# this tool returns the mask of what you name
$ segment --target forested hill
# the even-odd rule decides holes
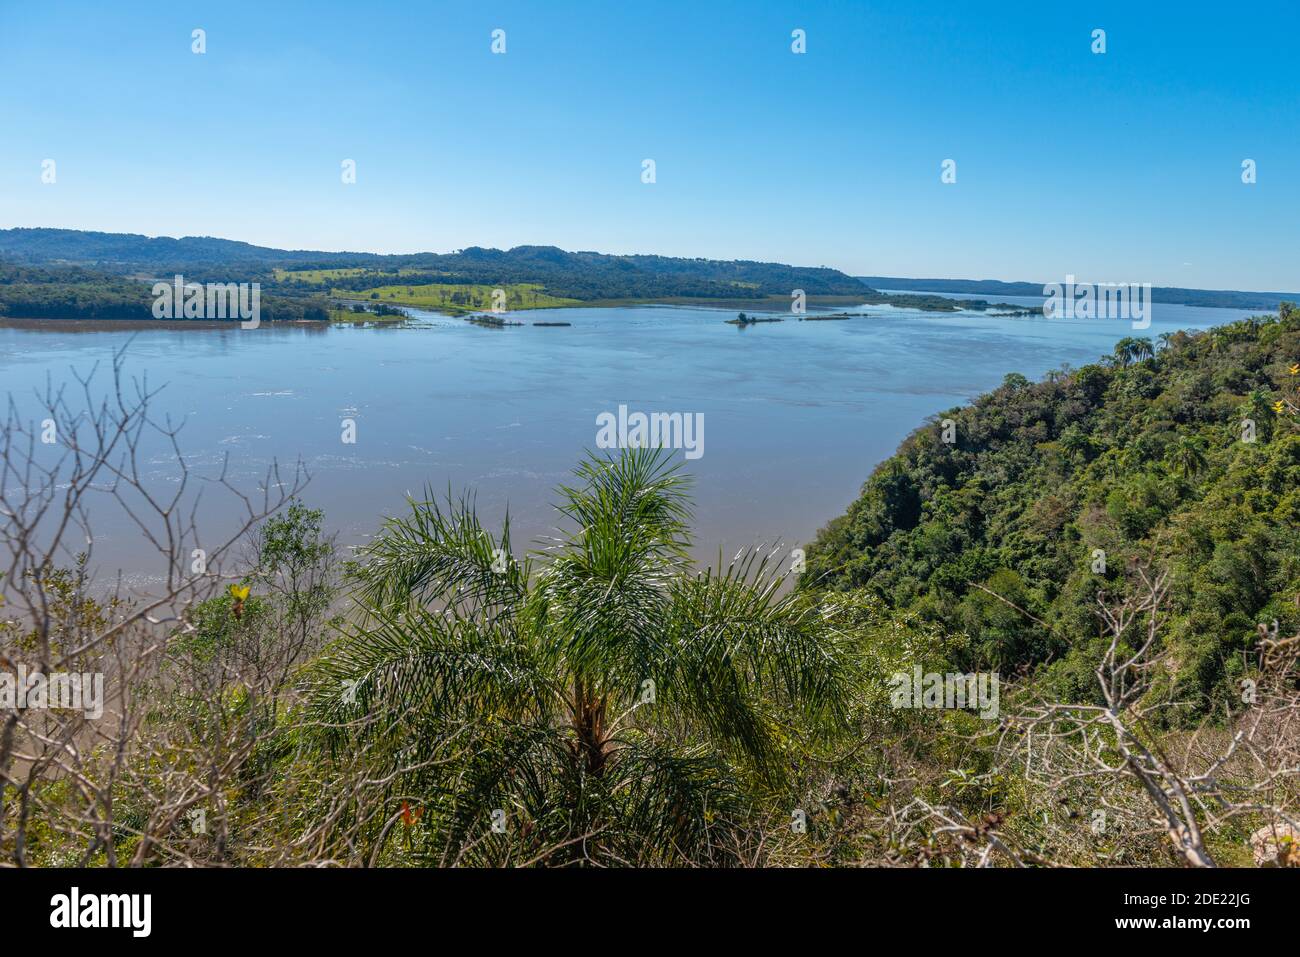
[[[643,302],[684,302],[789,311],[797,289],[814,305],[882,304],[935,311],[1017,309],[983,300],[955,300],[929,295],[886,296],[835,269],[750,261],[571,252],[550,246],[521,246],[506,250],[472,247],[450,253],[379,254],[275,249],[210,237],[175,238],[42,228],[0,230],[0,316],[31,318],[148,318],[150,299],[143,281],[180,274],[197,282],[258,282],[265,293],[276,296],[275,316],[286,318],[325,316],[341,302],[390,307],[411,306],[460,314],[493,307],[493,291],[502,289],[509,309]]]
[[[322,265],[358,265],[382,258],[366,253],[336,253],[278,250],[237,241],[207,237],[148,237],[143,235],[49,228],[13,228],[0,231],[0,258],[23,264],[76,264],[84,266],[154,268],[175,265],[259,265],[266,268],[304,263]]]
[[[522,246],[507,250],[473,247],[452,253],[379,254],[275,249],[211,237],[153,238],[139,235],[39,228],[0,230],[0,260],[27,265],[75,264],[109,272],[160,275],[172,272],[198,275],[224,269],[232,279],[253,280],[275,271],[307,273],[322,270],[355,270],[357,275],[301,276],[299,285],[362,290],[399,277],[404,286],[425,283],[503,285],[538,282],[549,296],[579,300],[684,297],[790,296],[793,289],[803,289],[809,295],[860,297],[866,289],[861,282],[835,269],[746,261],[727,261],[642,255],[610,255],[594,252],[568,252],[551,246]]]
[[[1111,357],[1077,370],[1062,370],[1034,384],[1012,373],[998,389],[919,428],[871,476],[849,511],[823,529],[810,549],[808,583],[840,590],[864,585],[892,605],[970,635],[972,664],[1012,671],[1017,665],[1050,662],[1039,674],[1058,693],[1077,701],[1093,697],[1098,656],[1097,594],[1123,595],[1130,559],[1170,573],[1167,640],[1175,652],[1177,690],[1200,707],[1233,693],[1229,681],[1243,668],[1243,653],[1255,646],[1257,623],[1278,620],[1283,634],[1294,634],[1300,619],[1300,311],[1284,303],[1277,316],[1250,319],[1198,334],[1164,334],[1159,341],[1126,338]],[[955,424],[955,444],[943,442],[943,419]],[[1104,550],[1105,572],[1093,571]]]

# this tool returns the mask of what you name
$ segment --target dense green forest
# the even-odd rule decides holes
[[[802,288],[810,295],[859,295],[863,284],[837,270],[745,261],[722,261],[654,256],[615,256],[592,252],[567,252],[556,247],[522,246],[507,251],[472,247],[454,253],[395,255],[280,250],[207,237],[163,238],[50,229],[0,229],[0,259],[30,264],[88,264],[107,271],[144,271],[153,276],[179,272],[196,279],[219,269],[223,278],[270,281],[274,269],[298,271],[346,269],[368,270],[350,277],[329,277],[335,287],[359,289],[389,284],[399,272],[403,283],[498,284],[541,282],[552,296],[584,300],[634,298],[735,296],[738,291],[758,296],[781,295],[788,298],[792,289]]]
[[[427,287],[454,286],[461,297],[464,289],[532,289],[543,304],[660,301],[746,303],[760,309],[789,310],[794,289],[812,299],[847,304],[873,303],[938,311],[998,308],[984,300],[956,301],[933,295],[888,296],[835,269],[770,263],[565,251],[551,246],[522,246],[507,250],[473,247],[447,254],[389,255],[278,250],[220,239],[188,237],[177,239],[51,229],[0,229],[0,315],[28,318],[133,318],[139,316],[148,281],[180,275],[193,282],[258,282],[271,300],[265,319],[326,318],[332,299],[388,300],[392,303],[437,308],[439,300]]]
[[[152,320],[154,300],[151,282],[75,266],[56,267],[25,267],[0,263],[0,316],[29,319],[103,319]],[[330,302],[319,296],[270,294],[261,296],[261,319],[266,321],[325,320],[330,317]],[[205,281],[201,274],[186,274],[186,281]]]
[[[1097,694],[1093,671],[1101,641],[1095,615],[1098,597],[1115,590],[1136,561],[1167,568],[1171,577],[1169,639],[1178,668],[1168,677],[1192,714],[1233,699],[1261,623],[1279,622],[1283,633],[1300,625],[1300,440],[1294,417],[1300,353],[1300,311],[1285,303],[1279,317],[1248,319],[1201,334],[1165,333],[1156,341],[1125,338],[1102,363],[1055,372],[1037,384],[1010,373],[1002,387],[964,407],[951,409],[912,434],[894,455],[877,468],[848,512],[825,527],[810,551],[807,584],[839,590],[864,588],[892,608],[970,637],[963,664],[1012,671],[1019,666],[1042,666],[1042,676],[1064,700],[1089,700]]]

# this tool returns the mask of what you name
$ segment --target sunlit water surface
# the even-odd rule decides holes
[[[552,489],[596,441],[598,413],[618,410],[704,413],[703,457],[684,463],[695,480],[696,556],[709,562],[749,545],[804,543],[851,502],[871,469],[927,418],[997,386],[1009,371],[1036,378],[1064,363],[1083,365],[1110,351],[1120,337],[1211,327],[1248,315],[1245,311],[1156,304],[1151,328],[1135,332],[1126,320],[1067,321],[863,307],[870,317],[837,321],[764,323],[741,329],[723,322],[733,314],[710,309],[653,306],[519,313],[524,326],[498,330],[416,310],[417,324],[402,328],[306,327],[159,329],[48,322],[37,328],[0,328],[0,384],[35,416],[34,393],[100,363],[97,381],[106,387],[113,352],[126,348],[126,372],[162,388],[154,414],[184,421],[181,444],[196,474],[214,476],[226,460],[234,483],[254,490],[272,459],[288,466],[300,459],[312,476],[303,499],[325,511],[327,524],[346,545],[363,542],[409,493],[473,490],[483,518],[496,525],[509,507],[516,552],[551,532],[555,522]],[[95,518],[94,566],[102,572],[122,567],[133,581],[147,582],[158,567],[150,549],[117,510],[105,506]],[[152,482],[176,482],[175,459],[155,448],[147,459]],[[211,493],[205,521],[222,524],[220,497]],[[356,443],[341,441],[345,417],[356,421]],[[568,328],[538,328],[537,321],[572,322]]]

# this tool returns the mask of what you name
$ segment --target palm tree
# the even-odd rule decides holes
[[[1204,469],[1206,462],[1204,443],[1200,438],[1185,435],[1179,438],[1178,442],[1173,446],[1168,455],[1171,466],[1181,474],[1185,479],[1189,479]]]
[[[400,816],[400,801],[419,802],[425,812],[415,853],[427,860],[473,863],[621,863],[727,862],[744,810],[763,800],[790,821],[789,779],[800,755],[845,727],[861,674],[858,638],[840,606],[785,587],[769,556],[745,552],[723,570],[694,571],[687,558],[689,509],[686,480],[659,450],[638,448],[611,459],[589,457],[575,471],[577,483],[557,489],[562,527],[549,547],[519,563],[510,558],[509,523],[495,540],[480,524],[471,499],[412,501],[407,516],[390,520],[360,555],[355,596],[365,613],[318,669],[313,703],[335,750],[376,753],[372,778],[391,788],[384,814]],[[389,831],[382,816],[362,832],[378,856]]]
[[[1136,340],[1131,337],[1126,337],[1119,340],[1116,344],[1113,351],[1116,363],[1121,368],[1127,367],[1130,362],[1134,359],[1135,355]]]
[[[1144,361],[1154,357],[1154,350],[1152,340],[1146,337],[1130,338],[1130,355],[1137,361]]]

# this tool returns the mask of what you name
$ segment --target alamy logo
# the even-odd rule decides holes
[[[617,414],[603,411],[596,416],[597,433],[596,446],[603,449],[642,448],[684,449],[687,460],[699,459],[704,453],[704,413],[628,412],[627,405],[619,405]]]
[[[999,677],[997,673],[924,673],[918,664],[911,673],[897,672],[890,677],[891,706],[895,708],[942,709],[974,709],[985,719],[997,718],[999,711]]]
[[[73,886],[69,894],[56,894],[51,899],[50,926],[56,928],[130,928],[136,938],[148,937],[151,932],[151,894],[96,894],[81,895],[78,887]]]
[[[39,671],[29,674],[26,665],[19,665],[14,673],[0,672],[0,710],[11,711],[33,709],[79,710],[90,720],[98,720],[103,715],[104,679],[103,673],[84,673],[53,672],[47,675]]]
[[[256,329],[260,323],[260,283],[186,283],[182,275],[176,274],[173,283],[156,282],[151,290],[155,299],[152,312],[155,319],[241,319],[241,329]]]
[[[1151,322],[1151,283],[1076,283],[1074,275],[1067,275],[1065,284],[1051,283],[1043,286],[1043,295],[1047,297],[1043,305],[1043,313],[1046,318],[1079,319],[1117,319],[1132,320],[1133,329],[1147,329]]]

